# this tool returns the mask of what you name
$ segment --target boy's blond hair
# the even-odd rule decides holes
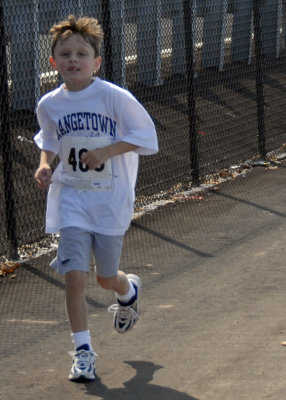
[[[80,34],[93,48],[95,53],[95,58],[100,55],[103,38],[103,32],[98,20],[94,18],[84,17],[76,19],[74,15],[69,15],[67,19],[55,24],[51,27],[50,32],[52,35],[52,45],[51,50],[53,58],[56,45],[59,41],[63,41],[70,37],[74,33]]]

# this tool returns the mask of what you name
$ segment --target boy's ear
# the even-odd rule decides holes
[[[98,71],[100,68],[102,60],[101,56],[97,57],[96,57],[94,61],[94,73]]]
[[[55,60],[51,55],[49,58],[49,61],[51,65],[53,68],[53,69],[57,70],[57,68]]]

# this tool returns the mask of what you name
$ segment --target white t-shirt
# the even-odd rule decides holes
[[[41,128],[34,139],[39,148],[59,155],[60,162],[54,172],[48,194],[46,218],[46,233],[55,233],[64,227],[75,226],[88,230],[108,235],[123,235],[128,228],[132,217],[135,195],[134,191],[138,172],[138,155],[150,155],[158,152],[158,145],[155,127],[148,113],[130,92],[106,81],[96,78],[93,83],[81,91],[73,92],[66,90],[62,86],[42,97],[38,103],[37,112],[38,121]],[[91,171],[84,164],[80,163],[80,155],[83,151],[119,141],[123,141],[139,146],[137,150],[122,154],[111,158],[102,169]]]

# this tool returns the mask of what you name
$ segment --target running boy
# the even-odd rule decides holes
[[[75,350],[72,354],[73,362],[69,377],[71,381],[90,380],[95,379],[95,357],[88,328],[88,315],[85,294],[91,254],[95,257],[97,280],[101,288],[115,291],[117,303],[108,309],[114,313],[113,322],[116,331],[124,333],[133,327],[138,318],[141,283],[140,278],[135,275],[127,275],[118,269],[124,235],[129,226],[133,214],[134,192],[138,167],[138,155],[149,155],[158,152],[157,136],[153,122],[144,108],[128,91],[94,76],[101,66],[100,52],[103,39],[103,32],[96,19],[86,17],[78,19],[70,15],[68,19],[52,26],[50,31],[53,36],[50,62],[52,66],[61,76],[64,83],[58,88],[42,97],[38,103],[37,114],[40,130],[35,137],[36,144],[41,149],[40,164],[34,176],[40,189],[49,188],[46,217],[46,233],[60,232],[60,237],[57,256],[50,265],[59,273],[65,275],[66,302]],[[50,165],[58,154],[60,161],[53,174]]]

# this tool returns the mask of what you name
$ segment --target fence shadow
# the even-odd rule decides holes
[[[214,195],[217,196],[222,197],[244,204],[254,207],[263,211],[266,211],[280,217],[284,218],[286,217],[286,213],[278,211],[273,208],[267,207],[251,201],[242,199],[238,197],[233,196],[229,194],[214,192]]]
[[[147,233],[164,241],[182,249],[188,251],[201,257],[202,257],[210,258],[214,256],[210,253],[204,252],[197,249],[193,248],[188,245],[183,243],[157,231],[141,224],[135,221],[132,221],[131,226],[142,231]]]
[[[150,383],[156,370],[163,368],[163,366],[154,364],[155,363],[144,361],[125,361],[125,363],[133,367],[136,371],[136,375],[128,381],[123,383],[124,387],[110,389],[105,385],[102,382],[98,376],[95,381],[86,384],[84,388],[89,395],[96,396],[105,400],[122,400],[120,399],[129,400],[147,400],[200,400],[183,392],[178,391],[174,389],[161,386]]]

